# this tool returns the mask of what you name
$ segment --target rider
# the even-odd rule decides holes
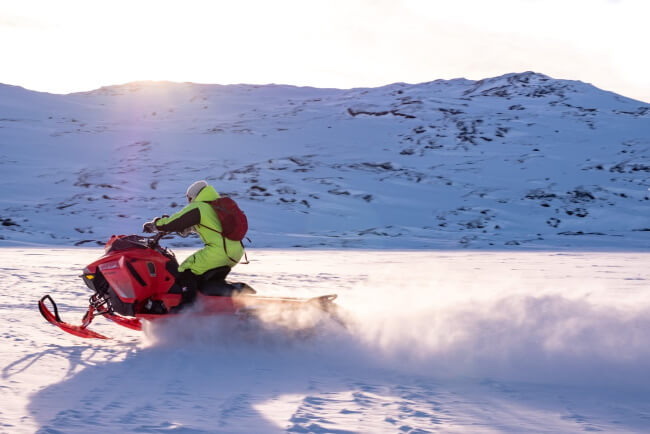
[[[156,218],[152,221],[144,224],[142,232],[149,232],[160,231],[187,234],[191,231],[198,233],[205,245],[202,249],[196,252],[183,261],[178,268],[179,275],[175,279],[183,291],[184,299],[193,299],[196,293],[198,277],[210,270],[214,270],[210,279],[224,280],[230,271],[241,259],[244,254],[243,245],[238,241],[234,241],[221,236],[222,227],[218,217],[210,203],[220,197],[216,190],[205,181],[201,180],[195,182],[188,187],[186,194],[188,204],[183,209],[169,217],[165,216]]]

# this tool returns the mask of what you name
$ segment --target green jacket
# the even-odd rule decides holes
[[[242,243],[225,238],[225,251],[224,247],[224,239],[220,233],[223,229],[216,213],[208,202],[218,199],[220,196],[212,186],[207,186],[200,191],[195,200],[190,203],[181,210],[169,217],[159,218],[155,224],[158,229],[168,232],[180,232],[191,227],[197,232],[206,246],[187,258],[179,267],[179,272],[189,269],[195,274],[200,275],[211,269],[223,266],[235,266],[244,254]],[[229,257],[235,260],[233,262]]]

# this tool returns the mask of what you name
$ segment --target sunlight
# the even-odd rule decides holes
[[[641,1],[611,2],[602,1],[544,2],[509,0],[487,3],[474,0],[461,2],[415,1],[304,2],[300,1],[186,2],[181,8],[176,2],[50,2],[35,0],[1,5],[0,38],[17,42],[3,45],[0,52],[5,60],[1,82],[23,85],[31,89],[61,92],[88,90],[102,86],[140,80],[192,81],[202,83],[279,83],[325,87],[376,86],[398,81],[419,82],[442,78],[464,77],[478,79],[515,71],[533,70],[557,77],[582,80],[633,97],[650,100],[650,87],[645,76],[650,60],[639,54],[641,39],[639,34],[650,11],[650,4]]]

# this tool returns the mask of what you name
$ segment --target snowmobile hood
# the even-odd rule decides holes
[[[204,187],[197,196],[195,200],[196,201],[208,202],[213,201],[219,198],[220,196],[212,186],[208,185],[209,186]]]

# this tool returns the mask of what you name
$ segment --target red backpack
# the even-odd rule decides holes
[[[222,197],[211,202],[209,202],[215,211],[222,225],[222,235],[230,240],[239,241],[243,241],[248,229],[248,224],[246,216],[233,199],[226,197]]]
[[[217,233],[222,234],[224,249],[227,254],[225,239],[227,239],[241,242],[244,239],[248,229],[248,224],[246,216],[233,199],[226,197],[221,197],[213,201],[208,202],[212,207],[216,213],[222,226],[222,232],[204,225],[200,225]],[[236,263],[234,259],[228,256],[230,260]],[[248,263],[247,257],[244,263]]]

